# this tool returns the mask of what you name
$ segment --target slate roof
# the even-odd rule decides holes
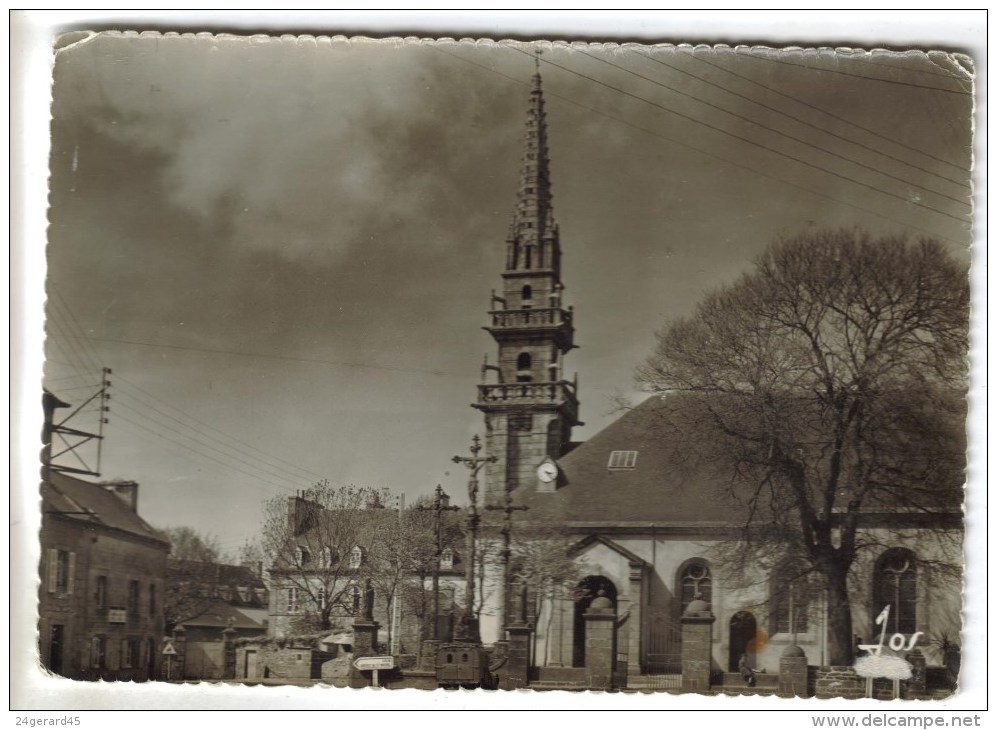
[[[652,396],[630,410],[589,440],[580,444],[556,461],[559,469],[558,486],[556,492],[540,492],[532,485],[519,488],[513,495],[514,502],[529,507],[522,520],[530,522],[555,521],[579,528],[622,527],[673,528],[689,530],[716,528],[738,522],[740,508],[723,495],[730,489],[730,472],[719,466],[715,469],[705,463],[694,464],[679,451],[675,436],[688,416],[689,401],[679,396]],[[885,515],[913,523],[949,515],[956,519],[961,515],[962,491],[960,484],[946,490],[939,489],[927,497],[935,506],[932,514],[898,510],[870,497],[861,507],[868,518]],[[637,451],[636,461],[631,469],[610,469],[608,465],[612,451]]]
[[[205,611],[193,618],[183,621],[184,626],[190,628],[196,627],[203,628],[226,628],[265,631],[267,627],[262,623],[254,620],[241,611],[222,600],[213,600]]]
[[[59,472],[51,472],[49,481],[42,484],[41,491],[45,516],[57,516],[61,519],[71,520],[91,529],[105,528],[160,542],[169,547],[167,539],[144,520],[121,499],[100,484],[84,481]]]
[[[726,524],[732,516],[729,507],[715,497],[722,483],[721,477],[698,473],[693,477],[676,469],[673,450],[667,437],[669,410],[661,397],[651,397],[625,413],[616,421],[557,460],[559,470],[558,487],[555,492],[539,493],[534,486],[521,487],[513,495],[514,502],[530,507],[523,520],[531,522],[553,519],[571,523],[650,525],[715,526]],[[638,451],[633,469],[608,469],[611,451]]]

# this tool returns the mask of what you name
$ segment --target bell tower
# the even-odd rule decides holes
[[[496,364],[483,363],[477,401],[472,406],[484,412],[487,454],[498,459],[486,467],[485,504],[500,504],[508,492],[527,486],[556,490],[556,478],[538,479],[537,468],[547,460],[555,461],[566,450],[572,427],[578,424],[577,378],[570,382],[563,376],[563,358],[573,347],[573,311],[562,307],[561,256],[558,226],[553,217],[546,121],[539,67],[532,81],[526,125],[526,139],[515,209],[506,239],[506,259],[500,296],[493,289],[487,330],[498,345]]]

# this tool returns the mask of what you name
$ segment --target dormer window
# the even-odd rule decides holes
[[[441,570],[452,570],[454,566],[454,553],[452,549],[448,548],[442,551],[440,559],[440,564],[439,566]]]
[[[322,548],[321,559],[323,568],[331,568],[335,561],[334,553],[331,547],[326,546]]]
[[[625,470],[634,469],[638,452],[634,451],[615,450],[610,453],[607,468],[611,470]]]
[[[352,570],[356,570],[361,567],[363,560],[363,550],[358,546],[354,546],[350,552],[348,566]]]
[[[305,567],[309,565],[311,561],[310,551],[305,546],[297,546],[297,560],[300,567]]]

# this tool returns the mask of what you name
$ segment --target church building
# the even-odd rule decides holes
[[[502,505],[522,508],[509,517],[513,542],[520,525],[554,524],[571,535],[572,554],[583,576],[576,590],[545,603],[537,615],[530,616],[532,662],[535,667],[580,668],[586,664],[583,614],[595,598],[608,599],[614,613],[616,666],[629,677],[682,673],[682,618],[693,603],[713,617],[709,654],[714,673],[734,672],[744,654],[753,668],[778,673],[780,657],[791,647],[800,647],[811,667],[828,664],[827,610],[820,592],[797,590],[793,565],[759,566],[756,575],[729,576],[720,558],[736,517],[730,506],[715,498],[719,475],[677,472],[666,434],[673,412],[667,399],[656,395],[637,405],[585,443],[572,443],[572,429],[581,424],[578,379],[566,377],[565,358],[573,350],[576,322],[561,279],[562,244],[552,205],[548,132],[539,70],[529,95],[524,154],[499,293],[493,290],[486,328],[497,346],[497,357],[484,365],[474,407],[483,415],[486,453],[492,459],[485,471],[485,506],[493,509],[491,539],[499,546],[498,518]],[[934,559],[946,550],[944,537],[924,537],[918,517],[872,509],[863,515],[862,526],[884,546],[854,568],[853,613],[855,635],[873,639],[879,632],[873,621],[886,603],[894,605],[889,629],[909,636],[920,630],[929,665],[944,659],[928,638],[959,635],[960,593],[934,573]],[[504,590],[510,583],[507,555],[486,565],[484,582],[492,588],[480,614],[481,636],[486,645],[504,639],[508,618]],[[932,522],[932,534],[947,533],[961,545],[962,515],[958,504]]]

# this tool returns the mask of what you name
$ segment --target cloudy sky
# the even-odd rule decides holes
[[[258,529],[262,500],[306,488],[317,479],[390,488],[411,500],[440,483],[461,502],[467,477],[450,462],[484,426],[472,403],[482,357],[495,348],[481,327],[503,264],[505,232],[513,209],[535,45],[105,35],[65,43],[54,68],[45,386],[74,405],[93,394],[103,366],[113,370],[102,474],[141,482],[141,514],[158,526],[187,525],[212,534],[231,552]],[[944,54],[859,54],[694,48],[544,44],[540,61],[547,104],[555,214],[561,229],[567,304],[575,305],[576,344],[564,367],[579,374],[583,440],[611,421],[615,395],[637,398],[632,371],[651,350],[656,329],[690,311],[702,294],[744,272],[754,256],[778,236],[832,225],[939,238],[961,259],[969,260],[972,73]],[[88,407],[73,419],[78,429],[96,428],[97,413]]]

